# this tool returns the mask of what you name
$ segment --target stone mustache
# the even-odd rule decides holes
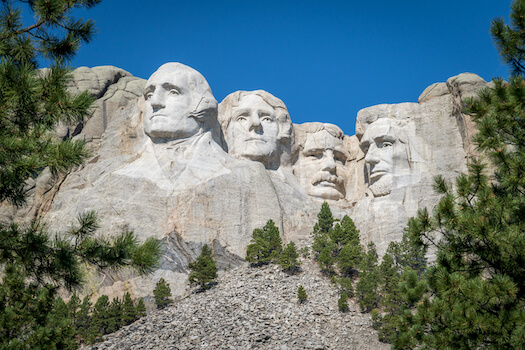
[[[235,158],[263,163],[266,169],[276,171],[280,169],[292,171],[308,196],[323,199],[340,200],[345,198],[345,171],[344,166],[348,156],[343,144],[344,134],[340,128],[332,124],[314,123],[307,123],[299,127],[296,138],[291,120],[284,102],[265,91],[237,91],[227,96],[219,106],[213,96],[209,85],[201,74],[189,67],[179,63],[167,63],[162,66],[148,79],[144,91],[143,125],[145,134],[149,137],[156,148],[170,144],[184,145],[191,144],[183,153],[160,151],[156,152],[163,158],[170,158],[170,164],[179,164],[179,169],[168,170],[167,177],[173,177],[169,172],[180,172],[184,162],[189,162],[191,157],[200,157],[217,153],[217,146],[221,146],[225,151]],[[196,154],[190,150],[197,147],[199,137],[207,140],[201,150],[201,154]],[[211,164],[205,161],[202,170]]]
[[[225,152],[238,159],[259,162],[267,169],[289,171],[294,175],[299,185],[307,195],[316,199],[337,201],[347,199],[346,185],[349,169],[353,164],[346,164],[350,158],[352,141],[346,140],[343,131],[334,124],[313,122],[294,126],[285,104],[279,99],[265,91],[237,91],[229,95],[218,105],[205,78],[192,68],[179,63],[167,63],[162,66],[148,79],[144,91],[143,127],[145,132],[155,146],[172,143],[183,144],[192,143],[191,149],[197,147],[197,138],[206,138],[205,145],[200,151],[208,155],[217,153],[217,146],[222,147]],[[411,153],[407,151],[408,139],[403,122],[384,114],[358,118],[358,135],[365,162],[365,180],[372,196],[384,196],[390,193],[397,177],[410,174]],[[183,153],[162,153],[162,158],[171,158],[170,163],[179,165],[179,169],[167,170],[169,179],[173,177],[169,172],[178,173],[191,156],[202,157],[202,154],[194,154],[189,148]],[[201,169],[206,172],[207,161]]]

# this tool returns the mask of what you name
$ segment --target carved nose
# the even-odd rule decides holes
[[[153,109],[157,109],[165,107],[164,95],[159,92],[154,92],[150,99],[150,103]]]
[[[254,131],[258,131],[261,129],[261,125],[259,117],[256,115],[252,115],[250,118],[249,131],[256,130]]]
[[[374,146],[376,145],[370,145],[370,146],[365,156],[365,161],[366,163],[375,165],[375,164],[379,163],[380,159],[378,155],[376,153],[377,147]]]
[[[323,157],[322,164],[322,170],[332,172],[334,172],[336,168],[336,163],[333,154],[334,153],[330,151],[332,150],[327,150],[324,155]]]

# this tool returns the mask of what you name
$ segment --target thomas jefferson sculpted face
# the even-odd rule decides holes
[[[285,142],[290,140],[292,132],[292,124],[285,105],[281,100],[262,90],[256,91],[238,91],[229,95],[221,102],[219,118],[228,147],[228,152],[238,158],[261,162],[268,168],[278,168],[280,161],[279,157],[282,153]]]
[[[144,132],[153,139],[164,139],[168,140],[183,139],[193,136],[206,129],[205,124],[212,114],[216,115],[217,104],[206,81],[202,75],[193,69],[180,63],[167,63],[160,67],[148,80],[144,89],[145,107],[143,118]]]
[[[294,173],[302,186],[306,191],[308,195],[325,199],[339,200],[345,197],[345,191],[344,184],[345,172],[344,165],[347,158],[343,148],[343,142],[344,134],[340,128],[332,124],[310,123],[318,130],[308,130],[314,132],[306,132],[306,136],[304,140],[304,145],[294,166]]]

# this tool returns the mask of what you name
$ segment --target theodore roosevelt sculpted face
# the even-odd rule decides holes
[[[297,161],[294,166],[294,175],[298,178],[299,182],[306,191],[308,195],[324,199],[338,200],[345,198],[345,170],[344,165],[347,158],[343,148],[343,142],[344,134],[340,128],[332,124],[314,123],[306,123],[302,125],[306,132],[302,132],[301,149],[298,155]]]

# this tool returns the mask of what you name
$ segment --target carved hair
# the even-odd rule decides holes
[[[283,101],[267,92],[263,90],[257,90],[253,91],[237,91],[230,94],[219,104],[219,114],[218,119],[224,132],[227,130],[232,118],[232,110],[237,106],[244,97],[251,95],[255,95],[261,98],[274,109],[279,128],[278,140],[282,142],[286,142],[292,139],[293,131],[293,126],[286,106]]]
[[[308,134],[314,134],[323,131],[323,130],[327,132],[332,136],[343,141],[345,136],[343,131],[337,125],[329,123],[313,122],[309,122],[297,125],[296,126],[295,139],[293,151],[294,159],[298,158],[298,153],[303,150]],[[345,153],[348,157],[347,151],[345,148]]]

